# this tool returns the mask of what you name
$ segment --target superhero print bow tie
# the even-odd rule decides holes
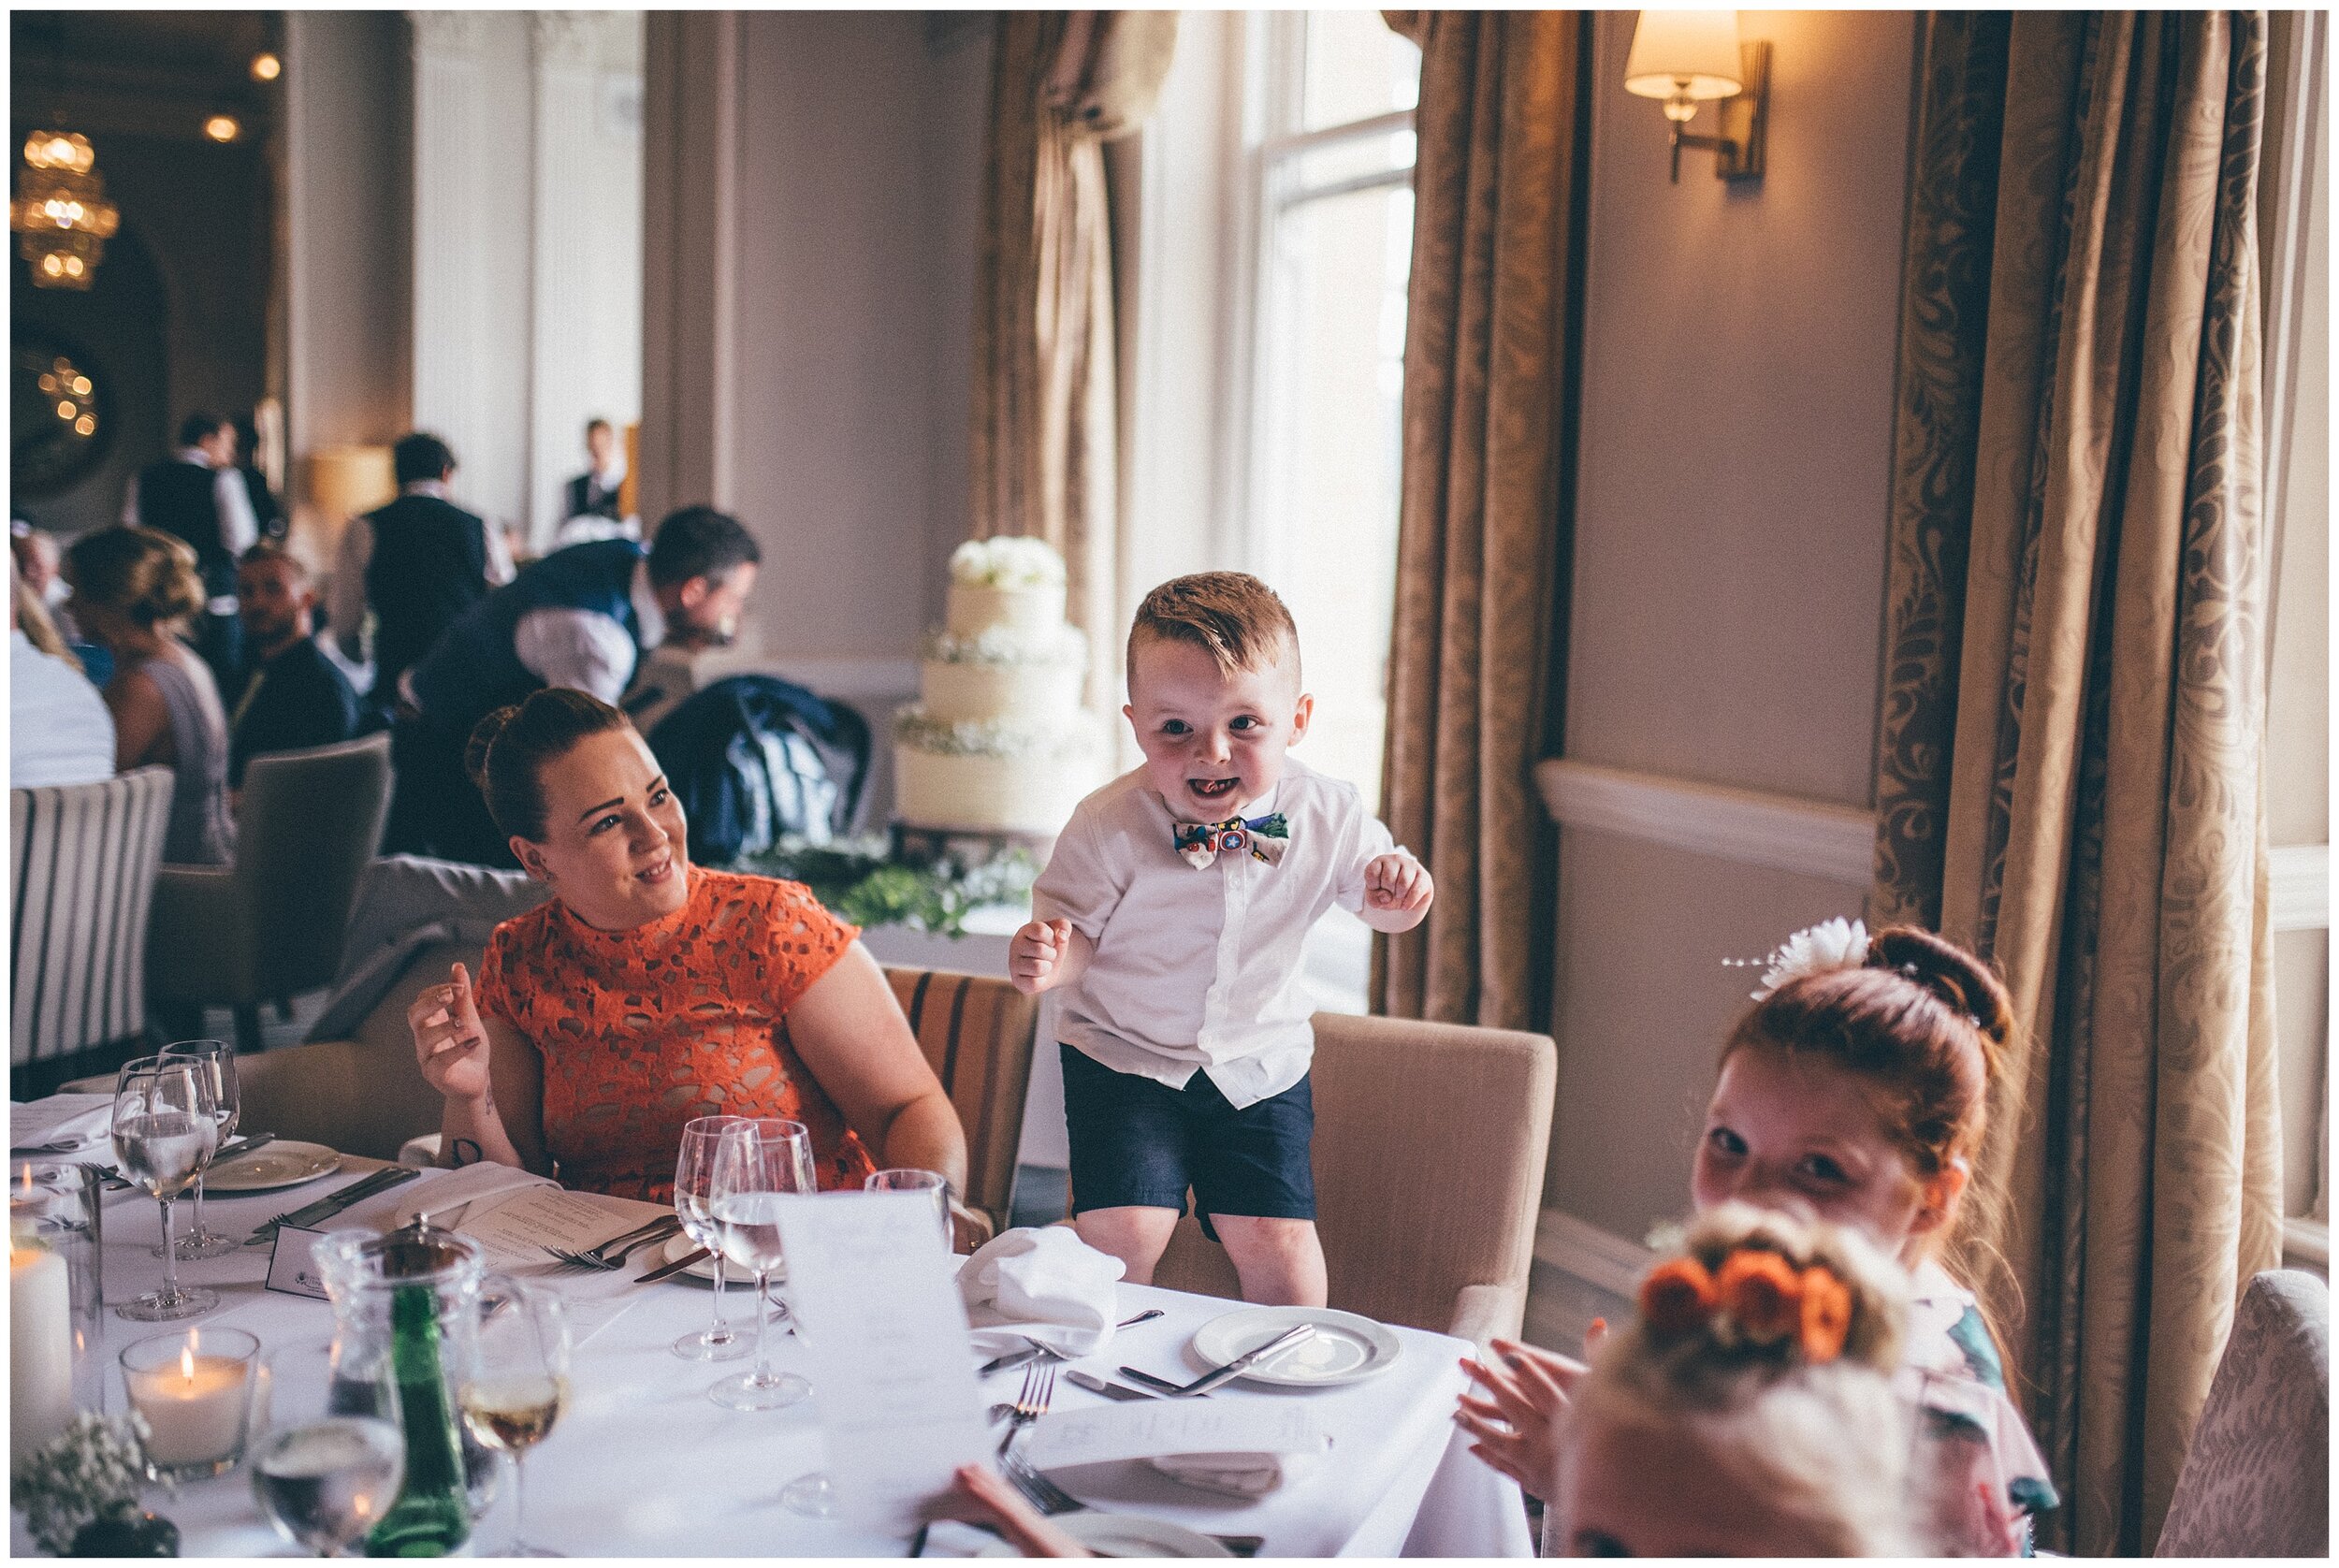
[[[1271,865],[1279,862],[1290,839],[1286,815],[1275,813],[1253,819],[1233,818],[1218,823],[1182,823],[1174,825],[1173,845],[1180,856],[1197,869],[1207,869],[1221,852],[1239,853],[1246,849],[1255,858]]]

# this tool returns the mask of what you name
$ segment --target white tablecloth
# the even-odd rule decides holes
[[[670,1352],[673,1339],[707,1322],[710,1298],[704,1286],[674,1283],[632,1289],[633,1302],[577,1351],[570,1403],[553,1435],[529,1459],[530,1536],[574,1555],[903,1555],[908,1542],[791,1514],[777,1495],[788,1481],[824,1463],[811,1402],[773,1413],[727,1412],[705,1398],[705,1386],[747,1363],[687,1363]],[[1405,1353],[1386,1374],[1344,1388],[1297,1394],[1236,1384],[1213,1399],[1306,1398],[1324,1415],[1336,1439],[1329,1462],[1273,1496],[1245,1501],[1193,1490],[1140,1464],[1112,1464],[1059,1471],[1058,1483],[1098,1508],[1155,1515],[1216,1533],[1262,1535],[1269,1556],[1527,1556],[1531,1550],[1518,1488],[1470,1456],[1452,1417],[1466,1343],[1424,1331],[1396,1328]],[[263,1290],[267,1251],[247,1248],[231,1257],[181,1264],[182,1280],[218,1287],[223,1304],[197,1323],[239,1326],[260,1337],[272,1365],[276,1417],[298,1421],[319,1414],[333,1322],[328,1304]],[[257,1511],[242,1471],[147,1501],[181,1526],[185,1555],[277,1555],[286,1548]],[[1230,1303],[1170,1291],[1121,1286],[1121,1315],[1156,1305],[1168,1315],[1117,1335],[1106,1353],[1083,1364],[1105,1372],[1123,1363],[1171,1376],[1199,1366],[1184,1350],[1193,1331]],[[158,1280],[156,1205],[142,1196],[120,1193],[108,1203],[106,1284],[109,1302],[128,1299]],[[350,1179],[337,1176],[289,1192],[211,1201],[212,1228],[237,1235]],[[103,1328],[106,1398],[117,1412],[124,1396],[110,1361],[130,1341],[169,1327],[126,1323],[107,1311]],[[492,1554],[511,1539],[509,1487],[473,1535],[473,1549]],[[1101,1397],[1058,1381],[1058,1409],[1100,1401]],[[776,1361],[804,1370],[797,1343],[775,1330]],[[1010,1372],[987,1382],[991,1399],[1013,1399],[1021,1375]],[[20,1517],[12,1520],[12,1549],[30,1550]],[[725,1293],[735,1318],[744,1315],[746,1291]],[[398,1191],[414,1202],[435,1171]],[[192,1218],[183,1200],[173,1219]]]

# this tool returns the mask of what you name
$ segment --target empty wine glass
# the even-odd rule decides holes
[[[525,1460],[529,1451],[549,1435],[568,1397],[571,1342],[559,1297],[499,1277],[488,1282],[487,1295],[502,1299],[486,1314],[471,1342],[460,1376],[458,1401],[465,1424],[480,1442],[514,1456],[514,1539],[502,1555],[516,1557],[559,1557],[564,1553],[527,1543],[525,1528]]]
[[[218,1125],[218,1143],[223,1146],[234,1136],[240,1114],[240,1092],[235,1047],[229,1042],[212,1038],[171,1043],[159,1053],[162,1060],[189,1062],[209,1078],[214,1100],[214,1118]],[[193,1228],[175,1242],[179,1259],[198,1259],[225,1256],[239,1249],[238,1240],[210,1231],[206,1225],[205,1196],[209,1159],[204,1169],[198,1171],[194,1185]]]
[[[385,1359],[364,1377],[371,1386],[361,1399],[353,1397],[354,1376],[343,1368],[321,1418],[270,1431],[251,1460],[254,1492],[264,1513],[285,1538],[323,1557],[342,1555],[367,1536],[393,1503],[403,1483],[405,1448],[400,1402]]]
[[[674,1353],[688,1359],[717,1361],[733,1359],[748,1354],[752,1348],[746,1337],[731,1328],[725,1320],[723,1296],[726,1262],[712,1209],[715,1157],[724,1129],[746,1124],[746,1119],[733,1114],[695,1118],[685,1125],[678,1153],[674,1201],[677,1215],[690,1241],[711,1252],[714,1281],[713,1322],[710,1328],[684,1335],[673,1343]]]
[[[737,1410],[773,1410],[799,1401],[810,1391],[803,1378],[772,1371],[768,1358],[768,1291],[771,1273],[782,1261],[778,1217],[784,1196],[817,1191],[808,1130],[800,1122],[756,1118],[722,1131],[715,1161],[712,1207],[724,1256],[754,1274],[757,1324],[754,1368],[748,1373],[720,1381],[708,1391],[714,1401]]]
[[[154,1057],[139,1058],[123,1067],[117,1078],[111,1136],[122,1176],[157,1198],[161,1212],[163,1281],[160,1288],[117,1307],[118,1315],[133,1321],[166,1321],[197,1314],[217,1306],[217,1293],[205,1287],[181,1287],[176,1281],[170,1204],[210,1160],[218,1141],[215,1104],[208,1080],[196,1065]]]

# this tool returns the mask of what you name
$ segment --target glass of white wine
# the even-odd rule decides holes
[[[163,1282],[160,1288],[118,1306],[117,1314],[131,1321],[167,1321],[199,1314],[218,1305],[217,1292],[204,1287],[181,1287],[176,1279],[171,1217],[171,1203],[209,1163],[219,1140],[215,1100],[209,1078],[196,1064],[152,1056],[126,1063],[117,1075],[111,1138],[122,1177],[156,1197],[161,1209]]]
[[[771,1274],[782,1262],[778,1215],[785,1196],[817,1191],[809,1131],[801,1122],[769,1118],[747,1120],[723,1131],[715,1164],[712,1207],[724,1256],[752,1273],[758,1323],[754,1365],[751,1372],[718,1382],[708,1392],[715,1401],[733,1409],[752,1411],[777,1409],[800,1401],[810,1390],[802,1377],[774,1372],[768,1359],[768,1292]]]
[[[725,1259],[712,1209],[714,1168],[722,1132],[748,1120],[732,1114],[694,1118],[684,1125],[679,1144],[674,1204],[689,1239],[713,1253],[713,1322],[708,1328],[686,1334],[673,1343],[676,1355],[693,1360],[730,1360],[748,1354],[751,1348],[747,1337],[731,1328],[724,1317]]]
[[[465,1424],[478,1442],[514,1457],[514,1539],[502,1555],[514,1557],[558,1557],[565,1554],[527,1542],[525,1516],[525,1459],[551,1431],[568,1397],[572,1343],[559,1298],[501,1276],[483,1281],[482,1299],[490,1303],[463,1354],[457,1401]]]
[[[223,1147],[234,1136],[240,1117],[240,1099],[234,1044],[216,1039],[198,1039],[167,1044],[159,1054],[165,1062],[183,1061],[195,1066],[211,1080],[219,1143]],[[194,1185],[193,1228],[175,1243],[180,1259],[199,1259],[225,1256],[239,1250],[239,1240],[210,1231],[206,1224],[205,1188],[207,1171],[198,1171]]]
[[[305,1424],[278,1429],[268,1436],[251,1459],[254,1491],[264,1514],[285,1538],[323,1558],[345,1554],[366,1537],[395,1501],[403,1483],[405,1449],[399,1400],[385,1365],[374,1372],[375,1396],[366,1402],[374,1415],[329,1414]]]

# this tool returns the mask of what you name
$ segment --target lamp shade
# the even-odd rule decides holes
[[[397,496],[391,449],[385,446],[346,445],[317,449],[309,458],[309,501],[317,511],[338,522],[385,503]]]
[[[1626,65],[1625,86],[1634,94],[1663,99],[1682,93],[1693,100],[1713,100],[1736,95],[1744,87],[1736,10],[1641,10]]]

